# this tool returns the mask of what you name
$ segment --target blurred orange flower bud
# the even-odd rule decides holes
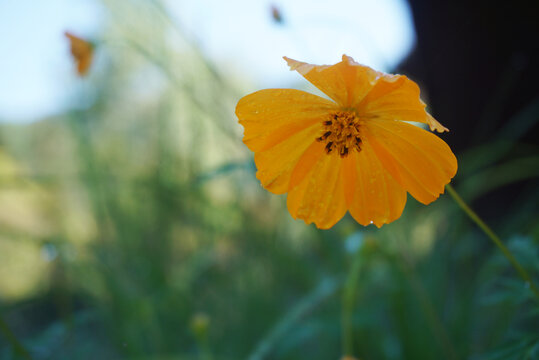
[[[77,71],[80,76],[86,75],[92,63],[93,57],[94,46],[92,43],[78,37],[69,32],[65,32],[65,36],[69,39],[70,43],[70,50],[73,57],[76,63],[77,67]]]
[[[283,20],[282,14],[280,10],[276,5],[272,5],[271,8],[271,12],[272,18],[275,22],[279,24],[283,24],[284,21]]]

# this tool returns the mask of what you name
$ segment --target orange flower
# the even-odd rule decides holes
[[[88,71],[91,65],[93,58],[93,53],[94,47],[91,43],[80,38],[68,32],[65,32],[65,36],[69,39],[70,43],[70,49],[71,53],[77,64],[77,71],[80,76],[84,76]]]
[[[457,171],[457,160],[448,145],[434,134],[405,122],[410,121],[428,124],[431,130],[449,131],[425,111],[425,105],[420,99],[418,85],[405,76],[386,74],[356,63],[351,57],[343,55],[342,61],[334,65],[319,66],[284,58],[292,70],[297,71],[328,96],[331,100],[298,90],[288,89],[265,89],[246,96],[237,103],[236,114],[244,128],[243,142],[254,152],[258,178],[266,189],[275,194],[288,193],[287,206],[293,218],[302,218],[307,224],[314,222],[318,228],[326,229],[332,227],[349,211],[355,220],[363,225],[374,224],[378,227],[395,220],[401,216],[408,192],[421,203],[428,204],[438,198]]]

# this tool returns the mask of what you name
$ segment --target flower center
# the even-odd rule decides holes
[[[320,137],[316,138],[317,141],[326,143],[325,150],[327,154],[336,153],[342,158],[346,157],[351,150],[361,151],[361,121],[356,114],[352,112],[339,110],[330,114],[327,120],[323,121],[323,133]]]

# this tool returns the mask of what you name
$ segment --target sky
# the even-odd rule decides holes
[[[347,54],[359,62],[379,70],[389,71],[407,55],[414,45],[415,37],[409,5],[403,0],[299,0],[287,1],[243,0],[169,0],[165,4],[174,19],[220,69],[229,69],[232,74],[249,78],[257,88],[286,87],[299,80],[297,74],[290,72],[281,56],[316,64],[332,64],[340,61],[342,54]],[[99,0],[0,0],[0,108],[0,122],[29,122],[64,111],[69,105],[69,95],[76,90],[77,79],[69,53],[68,43],[63,33],[67,30],[79,35],[91,37],[103,31],[107,24],[106,10]],[[271,19],[271,6],[279,8],[284,22],[280,25]]]

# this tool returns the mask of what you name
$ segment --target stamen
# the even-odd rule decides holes
[[[334,142],[331,142],[327,143],[327,144],[325,148],[327,153],[329,154],[333,149],[332,147],[333,143]]]
[[[325,140],[331,135],[331,131],[328,131],[325,133],[320,137],[316,139],[316,140],[320,142]]]
[[[342,158],[346,157],[350,152],[350,150],[361,151],[361,128],[362,120],[360,120],[356,113],[352,111],[345,111],[341,110],[330,114],[328,119],[327,119],[322,122],[323,128],[323,134],[315,139],[319,142],[326,142],[325,150],[327,154],[332,153],[334,149],[338,155]]]

